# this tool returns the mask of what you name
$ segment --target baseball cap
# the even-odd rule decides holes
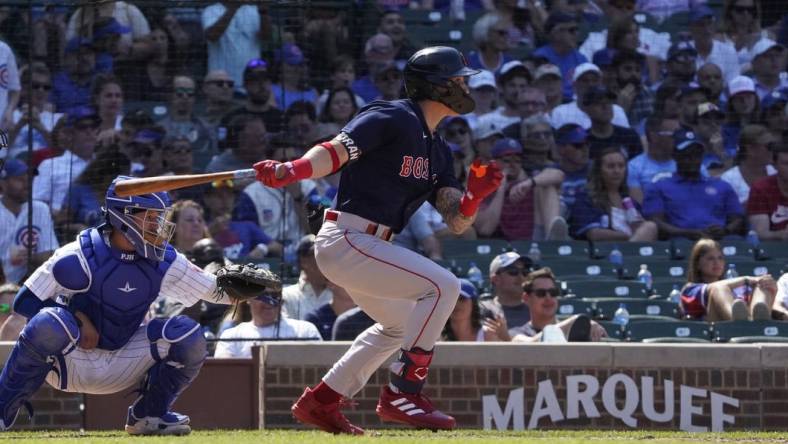
[[[545,23],[544,28],[545,32],[549,34],[553,28],[559,25],[564,23],[577,22],[578,20],[575,15],[562,12],[555,12],[549,15]]]
[[[699,91],[702,91],[702,89],[698,83],[693,81],[692,81],[682,87],[678,96],[680,98],[683,96]]]
[[[114,18],[109,18],[107,22],[102,26],[98,27],[94,32],[93,37],[96,38],[103,38],[103,37],[115,34],[120,35],[129,33],[131,30],[130,28],[122,25]]]
[[[588,134],[586,130],[581,126],[577,124],[567,124],[560,127],[556,132],[556,136],[555,138],[556,144],[565,145],[583,143],[587,141]]]
[[[25,175],[29,170],[27,165],[24,161],[14,158],[6,160],[3,168],[0,172],[0,179],[5,179],[11,177],[16,177]],[[32,169],[33,174],[37,174],[37,169]]]
[[[712,115],[720,118],[724,118],[724,114],[719,108],[716,104],[709,102],[705,102],[698,105],[697,112],[699,117]]]
[[[245,80],[251,73],[256,72],[268,73],[268,63],[263,59],[259,58],[255,58],[248,61],[244,69],[243,76]]]
[[[536,69],[535,76],[535,80],[539,80],[542,78],[549,76],[557,77],[558,79],[562,79],[562,75],[560,69],[556,65],[552,64],[542,64]]]
[[[314,245],[316,237],[312,234],[308,234],[303,236],[302,236],[297,245],[296,250],[296,254],[299,256],[304,256],[308,255],[313,254],[314,250]]]
[[[500,83],[504,83],[514,76],[519,74],[525,76],[529,81],[531,78],[530,70],[520,61],[518,60],[514,60],[506,63],[501,67],[498,74],[498,78]]]
[[[478,299],[478,293],[475,285],[468,280],[463,278],[459,279],[460,283],[460,296],[469,299]]]
[[[474,128],[473,136],[474,140],[478,140],[487,138],[496,135],[503,137],[502,129],[498,127],[496,123],[489,119],[480,119],[477,123],[475,130]]]
[[[468,121],[464,116],[460,115],[455,115],[457,116],[450,116],[446,117],[442,123],[443,126],[447,126],[453,123],[457,122],[461,123],[467,127],[470,127]]]
[[[491,87],[497,90],[497,87],[494,74],[487,70],[481,70],[476,74],[470,76],[468,80],[468,85],[470,89],[478,89],[484,87]]]
[[[592,57],[592,63],[600,67],[606,67],[612,65],[616,51],[610,48],[604,48],[595,52]]]
[[[693,146],[697,145],[701,147],[705,146],[704,144],[697,136],[694,132],[684,129],[680,129],[675,131],[673,135],[675,150],[679,152],[684,151],[688,149]]]
[[[732,79],[728,84],[728,93],[730,98],[740,93],[747,93],[745,92],[756,93],[754,81],[749,77],[741,75]]]
[[[300,48],[296,45],[292,43],[285,43],[280,50],[276,51],[276,59],[289,65],[295,66],[303,64],[305,60],[303,53]]]
[[[389,35],[381,33],[377,33],[368,39],[365,44],[364,54],[367,61],[380,62],[390,61],[394,59],[396,52],[393,41]]]
[[[689,20],[691,25],[706,18],[711,17],[715,17],[714,13],[708,6],[704,5],[698,5],[690,10],[689,15]]]
[[[494,158],[500,158],[508,155],[515,154],[522,154],[523,148],[520,142],[513,138],[506,137],[495,142],[491,150],[491,156]]]
[[[75,52],[84,47],[88,48],[93,49],[93,43],[91,39],[86,37],[75,37],[70,39],[66,45],[64,49],[65,53]]]
[[[145,128],[140,130],[136,132],[131,142],[134,143],[140,143],[144,144],[151,143],[156,143],[162,140],[163,136],[160,132]]]
[[[774,48],[778,48],[783,51],[785,48],[784,46],[768,38],[762,38],[755,44],[752,51],[753,55],[753,60]]]
[[[528,257],[522,256],[518,253],[514,251],[504,253],[500,254],[491,261],[489,270],[491,275],[497,274],[499,270],[510,266],[518,261],[523,261],[524,265],[528,267],[532,265],[531,261]]]
[[[771,108],[776,105],[784,106],[788,101],[788,91],[785,88],[773,91],[765,96],[764,97],[761,102],[761,108],[765,110]]]
[[[603,99],[614,100],[617,98],[616,94],[604,86],[598,85],[590,88],[586,91],[582,98],[582,103],[586,106],[599,101]]]
[[[668,51],[667,59],[670,60],[677,57],[682,54],[687,54],[693,57],[697,57],[697,51],[691,42],[685,40],[681,40],[671,45]]]
[[[574,71],[572,78],[573,82],[575,82],[582,76],[590,72],[593,72],[601,76],[601,71],[599,67],[595,64],[586,62],[577,66]]]
[[[72,127],[78,122],[82,120],[89,119],[93,121],[97,124],[99,123],[99,118],[94,108],[87,106],[77,106],[79,107],[72,108],[67,111],[68,120],[67,121],[67,126]]]

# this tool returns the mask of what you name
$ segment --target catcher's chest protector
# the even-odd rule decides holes
[[[177,255],[174,249],[168,245],[164,260],[159,262],[142,258],[135,253],[126,253],[109,247],[104,241],[98,229],[92,228],[81,233],[79,237],[81,252],[89,267],[91,285],[85,293],[75,295],[73,299],[84,298],[76,305],[90,318],[100,334],[98,349],[115,350],[126,344],[142,322],[151,304],[158,296],[163,278]]]

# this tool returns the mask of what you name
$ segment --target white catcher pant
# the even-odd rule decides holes
[[[62,387],[60,378],[54,370],[47,375],[47,382],[56,389],[68,392],[74,392],[90,394],[105,394],[116,393],[134,386],[142,381],[148,371],[156,362],[150,352],[150,342],[147,337],[145,325],[139,327],[126,345],[118,350],[111,351],[95,349],[87,350],[78,347],[64,357],[67,378],[65,387]],[[163,340],[158,340],[157,345],[159,356],[166,356],[169,350],[170,344]],[[61,374],[60,362],[55,359],[55,365]]]
[[[324,382],[343,396],[351,397],[363,388],[369,378],[391,354],[401,348],[407,350],[417,347],[426,350],[432,349],[455,305],[459,294],[459,280],[453,274],[431,260],[412,251],[354,229],[340,227],[334,222],[326,220],[316,238],[315,249],[318,266],[330,281],[344,288],[361,309],[378,322],[358,336],[351,347],[323,378]]]

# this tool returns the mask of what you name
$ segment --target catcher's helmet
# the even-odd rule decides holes
[[[463,86],[450,80],[455,77],[467,77],[480,72],[468,67],[465,57],[455,48],[443,46],[436,46],[423,49],[412,55],[404,68],[404,82],[407,95],[411,100],[421,100],[425,99],[440,102],[459,114],[465,114],[473,111],[475,107],[475,102]]]
[[[114,228],[120,231],[134,246],[136,251],[140,256],[161,261],[164,257],[167,245],[174,232],[175,224],[166,220],[166,216],[170,209],[171,200],[166,192],[160,192],[124,197],[118,196],[115,192],[115,185],[119,180],[132,179],[127,176],[118,176],[112,183],[107,192],[105,202],[105,210],[108,223]]]

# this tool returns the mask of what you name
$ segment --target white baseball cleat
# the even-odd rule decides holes
[[[129,407],[125,431],[132,435],[186,435],[190,433],[191,429],[189,425],[190,419],[188,416],[172,412],[169,412],[160,417],[151,417],[137,418],[133,412],[133,407]]]

